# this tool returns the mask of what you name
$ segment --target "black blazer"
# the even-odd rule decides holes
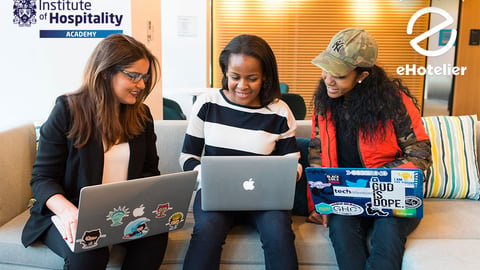
[[[45,205],[46,201],[55,194],[62,194],[74,204],[78,206],[80,189],[85,186],[102,184],[104,154],[101,139],[96,138],[90,139],[83,148],[75,148],[72,140],[67,138],[67,133],[70,128],[72,121],[66,96],[60,96],[57,101],[48,119],[41,127],[38,148],[35,162],[33,166],[32,178],[30,182],[33,194],[36,201],[30,211],[30,216],[23,230],[22,239],[23,246],[28,246],[38,239],[41,235],[52,223],[50,218],[53,214]],[[143,133],[128,141],[130,149],[130,156],[128,168],[128,179],[151,176],[160,174],[158,167],[159,160],[156,149],[156,136],[154,132],[153,118],[148,108],[145,104],[150,121],[147,125]]]

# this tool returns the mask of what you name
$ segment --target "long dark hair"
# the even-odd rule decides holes
[[[386,73],[381,67],[375,65],[372,67],[366,68],[358,67],[354,70],[358,75],[365,71],[370,73],[361,83],[357,84],[349,93],[348,97],[343,96],[333,99],[328,96],[325,82],[321,79],[314,95],[314,101],[315,113],[320,116],[326,117],[329,110],[331,113],[331,119],[335,124],[339,124],[342,131],[351,136],[358,136],[360,130],[364,135],[363,139],[367,141],[371,141],[384,139],[388,125],[389,120],[406,113],[406,109],[402,101],[401,92],[411,98],[416,107],[419,109],[417,99],[412,95],[407,87],[403,85],[400,79],[390,79]],[[343,121],[347,116],[349,121]]]
[[[147,109],[143,103],[154,87],[158,79],[159,73],[159,65],[155,56],[142,43],[127,35],[115,34],[109,36],[101,41],[94,50],[86,65],[81,87],[75,92],[67,96],[73,119],[72,127],[68,137],[73,139],[76,147],[83,147],[91,137],[96,136],[104,141],[107,150],[117,142],[124,142],[141,133],[149,120]],[[120,104],[120,116],[116,117],[115,98],[111,83],[114,76],[121,69],[128,67],[140,59],[147,59],[150,65],[148,72],[152,77],[145,84],[145,88],[140,92],[134,105]]]
[[[265,40],[257,36],[244,34],[235,37],[228,43],[221,53],[219,59],[219,63],[223,74],[222,81],[222,89],[228,89],[228,80],[227,75],[229,59],[231,54],[242,54],[256,58],[260,61],[264,78],[259,96],[260,100],[261,106],[266,106],[276,99],[281,97],[279,79],[276,58],[271,48]]]

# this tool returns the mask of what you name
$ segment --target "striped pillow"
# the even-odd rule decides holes
[[[433,163],[425,184],[425,197],[430,198],[439,198],[454,199],[465,198],[478,200],[480,196],[479,170],[478,169],[476,148],[477,149],[475,124],[477,120],[476,114],[469,116],[445,116],[423,117],[422,119],[432,144],[432,157]]]

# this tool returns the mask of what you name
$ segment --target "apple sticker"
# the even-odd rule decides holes
[[[142,203],[139,207],[134,209],[133,212],[133,216],[135,217],[139,217],[144,215],[144,208],[145,208]]]

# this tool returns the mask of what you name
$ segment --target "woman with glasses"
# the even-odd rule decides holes
[[[80,189],[86,186],[110,183],[160,174],[158,167],[159,158],[156,151],[153,119],[148,107],[143,103],[152,90],[157,81],[159,65],[157,60],[143,44],[129,36],[116,34],[103,39],[94,50],[86,66],[81,87],[76,91],[59,97],[47,121],[42,125],[36,158],[31,179],[31,185],[35,202],[30,211],[31,215],[24,228],[22,238],[23,245],[28,246],[39,240],[64,259],[65,264],[64,269],[105,269],[109,259],[109,251],[108,246],[79,253],[72,253],[65,241],[72,242],[82,236],[75,236]],[[162,262],[168,239],[168,233],[133,240],[124,244],[127,250],[122,269],[158,269]],[[60,219],[64,229],[61,233],[51,222],[51,215],[57,215]]]

